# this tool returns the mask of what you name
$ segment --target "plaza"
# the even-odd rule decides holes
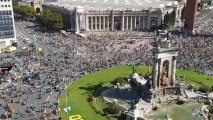
[[[42,6],[45,8],[58,13],[63,16],[63,21],[66,25],[65,27],[78,33],[88,31],[135,31],[150,30],[154,30],[158,27],[163,23],[164,16],[166,13],[170,13],[174,10],[176,14],[175,18],[180,22],[181,12],[185,4],[184,0],[179,2],[175,0],[144,0],[146,1],[138,0],[131,1],[127,0],[123,1],[113,0],[106,0],[102,1],[98,0],[89,0],[77,1],[73,0],[69,2],[65,0],[60,0],[56,2],[47,2]]]
[[[104,26],[92,24],[94,33],[89,31],[86,37],[81,37],[68,32],[66,36],[59,32],[51,32],[43,30],[43,26],[38,26],[36,23],[25,20],[16,21],[17,49],[13,51],[3,50],[0,59],[1,64],[9,62],[14,63],[13,68],[7,72],[1,70],[2,77],[0,87],[0,98],[1,102],[0,107],[1,115],[1,119],[5,119],[9,117],[13,119],[19,118],[26,119],[63,119],[76,117],[87,120],[107,120],[109,116],[104,112],[111,102],[124,103],[127,116],[131,119],[142,116],[156,118],[167,117],[165,107],[174,112],[168,112],[168,116],[175,116],[177,108],[181,111],[176,114],[184,116],[187,114],[189,119],[196,117],[191,115],[191,106],[188,110],[186,105],[176,107],[173,110],[173,105],[180,101],[185,100],[191,103],[206,102],[211,98],[212,94],[202,94],[191,91],[193,88],[197,90],[204,85],[210,88],[213,86],[212,77],[198,73],[211,75],[212,67],[212,37],[207,37],[185,36],[174,34],[168,37],[170,41],[164,40],[164,44],[157,46],[155,45],[157,33],[153,32],[142,32],[143,28],[139,29],[137,25],[137,21],[145,16],[139,16],[135,18],[131,12],[123,10],[130,13],[124,19],[124,30],[122,30],[122,24],[116,21],[122,22],[122,15],[115,11],[114,21],[114,30],[112,31],[105,24],[106,31],[94,30],[99,28],[103,29]],[[137,80],[130,80],[135,83],[134,90],[119,87],[111,82],[120,76],[138,78]],[[114,10],[118,9],[111,4],[119,4],[123,7],[134,6],[144,4],[146,10],[151,2],[155,7],[154,0],[144,1],[133,2],[127,1],[123,4],[118,1],[105,0],[107,6],[111,5]],[[74,2],[78,3],[77,7],[73,7],[74,12],[67,12],[68,15],[73,13],[73,29],[76,30],[75,23],[75,10],[78,6],[80,12],[86,10],[90,10],[84,5],[77,1],[69,1],[75,6]],[[200,30],[204,29],[211,33],[206,26],[211,20],[206,20],[212,13],[199,20]],[[98,9],[98,5],[104,8],[101,3],[105,1],[95,0],[91,2],[87,0],[89,6],[93,6]],[[105,17],[99,19],[99,16],[95,16],[93,23],[106,22]],[[145,95],[146,91],[145,83],[151,85],[150,94]],[[203,104],[199,104],[192,108],[202,112]],[[157,113],[149,114],[153,107],[159,107]],[[67,25],[71,24],[70,18],[63,15],[67,20]],[[175,46],[181,47],[178,57]],[[140,114],[134,114],[135,108],[141,110]],[[63,109],[68,107],[72,108],[68,113]],[[65,7],[47,4],[53,7],[67,8]],[[94,101],[88,102],[92,94]],[[165,3],[168,9],[172,4]],[[159,115],[162,106],[164,113]],[[79,33],[85,31],[79,27]],[[150,76],[153,76],[153,81],[150,80]],[[152,69],[155,74],[150,74]],[[134,109],[130,108],[135,103]],[[43,51],[39,53],[39,47]],[[134,70],[132,70],[132,66],[136,66]],[[136,18],[136,29],[134,23]],[[129,26],[127,31],[125,25]],[[26,44],[26,37],[29,41]],[[138,75],[134,72],[131,71],[137,71]],[[192,70],[199,73],[191,72]],[[174,5],[178,4],[170,2]],[[81,109],[83,105],[85,109]],[[183,108],[186,112],[182,111]]]

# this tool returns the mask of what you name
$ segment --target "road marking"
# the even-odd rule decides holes
[[[49,93],[52,94],[54,92]]]

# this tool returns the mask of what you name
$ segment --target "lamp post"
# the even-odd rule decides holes
[[[169,106],[167,106],[166,118],[169,120],[168,114]]]
[[[65,87],[66,99],[66,109],[68,107],[67,104],[67,80],[65,80]],[[67,120],[68,120],[68,112],[67,110],[66,115]]]

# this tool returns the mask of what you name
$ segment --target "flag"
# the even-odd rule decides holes
[[[71,107],[70,106],[65,108],[64,107],[64,111],[67,113],[71,111]]]

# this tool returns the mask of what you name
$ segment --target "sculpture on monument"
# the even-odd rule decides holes
[[[170,62],[167,61],[163,62],[163,66],[161,71],[161,75],[159,76],[161,76],[160,80],[161,84],[161,87],[167,87],[171,84],[168,77],[168,67],[169,63]]]
[[[161,77],[160,82],[161,80],[161,87],[168,87],[169,85],[169,80],[167,76],[167,71],[165,67],[164,67],[161,73]]]

